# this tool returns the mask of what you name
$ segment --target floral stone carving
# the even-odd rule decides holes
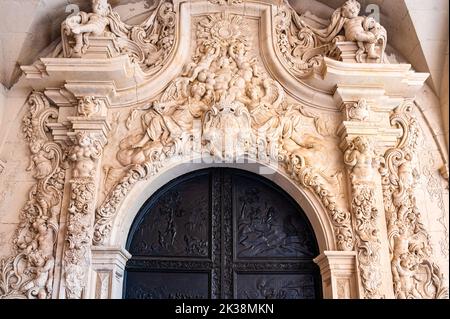
[[[1,261],[0,298],[15,298],[46,299],[51,297],[53,286],[53,274],[55,262],[54,253],[56,237],[59,227],[59,217],[66,167],[63,149],[49,138],[47,125],[52,119],[56,119],[58,114],[56,109],[52,108],[43,93],[33,92],[28,99],[30,109],[23,120],[23,130],[31,152],[31,160],[28,170],[33,170],[36,183],[30,191],[28,200],[20,213],[20,223],[15,235],[14,244],[16,255]]]
[[[379,230],[377,225],[378,211],[376,207],[375,194],[375,186],[373,181],[374,169],[374,165],[376,157],[371,141],[365,137],[358,136],[351,142],[344,155],[344,162],[349,168],[352,187],[352,200],[351,204],[353,216],[353,222],[355,233],[355,243],[361,276],[365,297],[370,299],[384,297],[380,292],[382,276],[380,270],[380,255],[381,243],[378,237]]]
[[[89,40],[91,36],[100,37],[108,37],[112,38],[116,48],[120,53],[129,55],[132,60],[137,63],[147,72],[153,72],[162,67],[162,66],[172,50],[175,39],[175,14],[172,2],[167,0],[163,0],[155,1],[153,5],[150,9],[152,13],[144,22],[138,25],[129,25],[121,21],[119,15],[113,11],[107,0],[92,0],[92,13],[79,12],[78,14],[70,16],[62,23],[62,33],[64,53],[65,57],[82,57],[87,51],[90,44]]]
[[[412,112],[413,102],[407,101],[397,108],[391,117],[391,124],[403,129],[403,135],[397,146],[386,151],[380,171],[382,176],[383,194],[387,223],[391,258],[391,267],[393,276],[395,297],[400,299],[423,298],[444,299],[449,297],[448,288],[444,286],[443,274],[432,258],[432,250],[429,235],[421,221],[421,215],[416,204],[416,198],[414,194],[418,176],[416,159],[417,153],[417,140],[420,133],[417,121]]]
[[[325,180],[321,174],[310,167],[313,162],[311,155],[321,149],[320,140],[310,134],[306,134],[299,125],[301,116],[306,112],[297,105],[288,105],[283,88],[279,83],[270,78],[260,66],[256,57],[251,55],[251,42],[248,36],[247,25],[242,17],[225,13],[207,16],[199,21],[197,29],[197,53],[185,68],[183,74],[172,82],[157,101],[141,116],[143,132],[130,135],[120,142],[117,158],[122,165],[129,167],[129,172],[115,185],[103,204],[97,209],[94,243],[101,244],[109,233],[112,221],[118,206],[127,193],[138,180],[146,178],[158,170],[166,160],[174,156],[202,155],[206,153],[222,160],[231,160],[246,156],[260,160],[280,162],[287,167],[291,167],[297,181],[305,187],[311,188],[321,199],[330,214],[337,233],[339,249],[347,250],[352,248],[353,242],[349,214],[338,209],[330,193],[320,181]],[[132,118],[140,110],[136,110],[131,113]],[[306,174],[302,168],[308,169]]]
[[[96,189],[94,176],[97,162],[102,154],[102,148],[100,143],[92,133],[81,132],[77,132],[75,143],[70,150],[69,159],[74,162],[73,173],[73,179],[70,181],[71,185],[71,196],[68,211],[68,223],[66,237],[66,248],[63,256],[65,275],[66,297],[72,299],[81,299],[87,280],[88,269],[90,265],[91,246],[94,216]]]
[[[306,77],[319,70],[323,67],[323,56],[333,57],[336,55],[336,42],[345,41],[356,42],[359,48],[356,54],[356,60],[360,63],[368,61],[383,62],[387,39],[387,31],[371,17],[359,16],[361,5],[355,0],[347,0],[343,6],[335,10],[332,15],[328,26],[324,27],[307,15],[298,15],[286,0],[276,18],[275,24],[278,50],[289,69],[298,77]]]

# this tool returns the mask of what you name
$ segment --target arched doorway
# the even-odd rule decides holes
[[[309,299],[321,297],[321,281],[318,266],[312,261],[319,253],[318,245],[309,221],[297,203],[284,191],[269,180],[250,172],[227,168],[209,168],[184,175],[168,183],[147,200],[136,217],[129,233],[126,248],[133,256],[126,264],[123,298],[304,298]]]

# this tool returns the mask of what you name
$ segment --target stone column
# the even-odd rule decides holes
[[[107,134],[109,130],[109,126],[106,120],[106,100],[95,97],[83,97],[78,100],[77,117],[68,117],[73,130],[67,134],[73,142],[69,152],[69,160],[73,163],[72,170],[72,177],[70,181],[70,194],[67,218],[67,224],[63,257],[64,297],[71,299],[89,298],[89,294],[86,288],[89,280],[89,270],[91,266],[91,246],[97,196],[97,186],[100,182],[100,160],[103,153],[103,149],[107,142]]]
[[[400,132],[390,127],[389,118],[389,113],[398,101],[389,99],[384,96],[384,90],[371,88],[339,87],[335,94],[335,99],[338,103],[343,114],[343,121],[339,133],[342,139],[341,148],[344,153],[344,162],[348,169],[349,201],[352,214],[352,223],[355,236],[355,245],[356,257],[360,279],[360,297],[368,299],[381,298],[393,298],[393,290],[392,275],[390,271],[389,252],[387,232],[382,195],[381,179],[378,172],[379,156],[388,146],[395,144]]]
[[[358,281],[358,276],[356,264],[356,253],[353,251],[325,251],[313,260],[320,268],[322,280],[323,294],[324,299],[358,299],[360,296]]]

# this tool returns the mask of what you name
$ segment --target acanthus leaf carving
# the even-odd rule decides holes
[[[313,155],[323,150],[321,139],[302,131],[300,118],[304,116],[313,118],[318,130],[325,125],[318,123],[318,116],[297,105],[288,104],[284,90],[278,82],[270,78],[260,66],[257,58],[251,55],[251,42],[247,31],[248,25],[242,17],[224,12],[201,18],[197,27],[197,49],[191,63],[186,65],[183,73],[166,88],[159,99],[150,104],[149,110],[133,109],[126,123],[129,129],[138,112],[144,111],[141,120],[143,132],[131,134],[120,142],[117,158],[122,165],[128,168],[128,172],[113,188],[102,205],[97,210],[94,244],[101,245],[108,235],[118,207],[133,185],[138,181],[147,177],[162,166],[164,162],[175,156],[208,155],[224,160],[233,160],[244,156],[283,164],[287,167],[295,165],[294,176],[308,171],[307,175],[294,179],[304,187],[310,188],[319,197],[329,213],[336,230],[339,250],[351,250],[353,246],[353,237],[348,213],[338,209],[332,195],[320,181],[327,179],[323,172],[312,170]]]
[[[286,0],[275,19],[276,46],[284,62],[294,75],[301,78],[309,76],[315,72],[320,72],[323,67],[323,57],[339,58],[337,50],[337,43],[343,41],[356,42],[358,49],[355,54],[356,61],[360,63],[367,62],[376,62],[380,63],[385,61],[384,53],[387,42],[387,34],[385,29],[371,17],[359,16],[361,5],[355,0],[347,0],[343,6],[335,10],[332,15],[328,26],[323,26],[317,20],[306,14],[299,15]]]
[[[94,36],[97,37],[109,37],[113,39],[114,46],[120,53],[129,55],[132,60],[140,65],[143,70],[147,72],[155,72],[162,67],[164,62],[171,52],[175,41],[175,14],[172,1],[168,0],[164,0],[156,1],[149,10],[152,11],[151,15],[142,23],[138,25],[129,25],[121,21],[120,17],[112,8],[107,0],[92,0],[92,13],[80,12],[74,15],[69,16],[62,24],[62,33],[64,53],[65,57],[82,57],[87,51],[90,45],[90,38]]]
[[[51,297],[53,286],[53,274],[55,263],[54,253],[56,238],[59,227],[59,215],[66,170],[65,153],[60,145],[52,141],[47,132],[49,122],[57,118],[58,113],[56,109],[52,108],[43,93],[33,91],[28,100],[30,109],[23,119],[23,131],[31,152],[31,160],[28,169],[34,171],[33,176],[37,181],[30,191],[28,199],[20,214],[20,223],[13,241],[17,255],[2,261],[1,265],[0,290],[0,298],[31,298],[46,299]]]
[[[407,100],[398,107],[391,116],[391,124],[403,129],[403,134],[396,147],[388,149],[385,153],[380,172],[382,177],[384,205],[386,214],[391,262],[391,267],[394,283],[394,291],[396,298],[403,299],[419,298],[442,299],[449,298],[448,288],[444,286],[443,275],[438,266],[432,259],[432,249],[429,235],[421,221],[421,215],[416,204],[415,190],[418,176],[416,157],[418,143],[417,141],[420,134],[418,123],[413,113],[413,101]]]

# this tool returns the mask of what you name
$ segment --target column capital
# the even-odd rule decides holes
[[[329,299],[358,299],[360,295],[358,285],[358,281],[356,259],[356,251],[325,251],[313,260],[320,268],[322,278],[324,291],[324,298]]]

